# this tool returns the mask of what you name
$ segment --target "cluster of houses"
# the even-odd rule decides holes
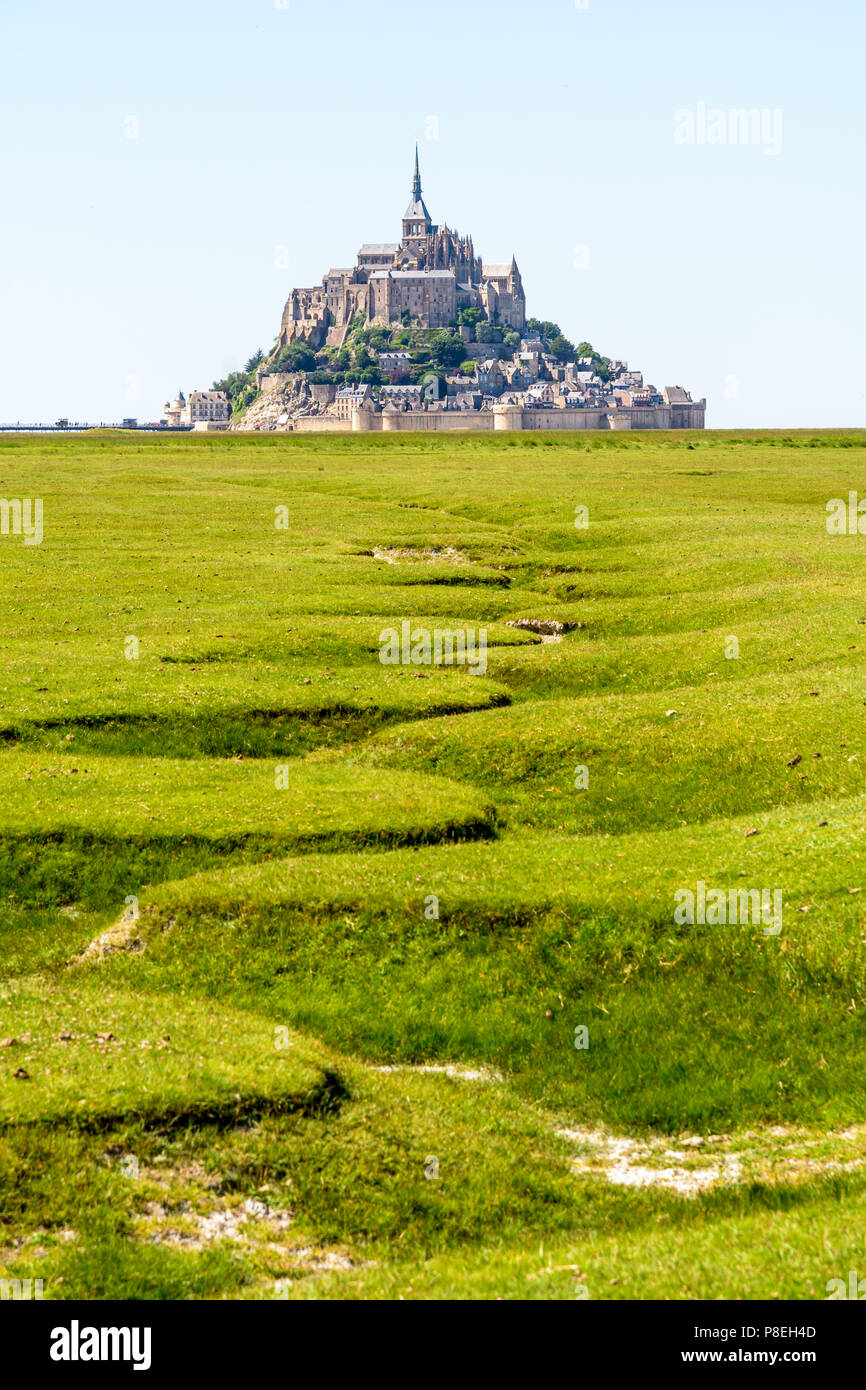
[[[308,402],[298,415],[329,415],[343,420],[359,409],[399,412],[461,411],[476,412],[508,405],[523,409],[624,410],[641,407],[697,405],[681,386],[669,386],[660,391],[654,385],[645,385],[641,372],[630,369],[626,361],[612,361],[603,380],[590,357],[564,363],[549,353],[543,339],[532,337],[522,338],[519,349],[512,354],[494,344],[483,345],[486,356],[476,355],[470,375],[467,366],[441,374],[432,372],[416,384],[410,382],[411,354],[392,350],[379,353],[378,366],[388,383],[377,388],[368,384],[314,387]]]

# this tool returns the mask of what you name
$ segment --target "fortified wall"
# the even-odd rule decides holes
[[[696,402],[616,409],[580,409],[546,408],[499,405],[484,411],[430,411],[382,412],[354,410],[349,418],[340,420],[329,416],[299,417],[286,426],[296,432],[379,432],[402,431],[441,432],[507,430],[568,430],[575,431],[704,429],[706,398]]]
[[[412,190],[399,241],[363,243],[353,266],[330,268],[319,285],[290,290],[275,351],[256,373],[257,393],[229,425],[232,430],[288,430],[301,433],[399,431],[436,432],[507,430],[568,431],[704,429],[706,400],[694,401],[683,386],[665,386],[660,392],[624,361],[602,358],[586,343],[576,351],[554,323],[526,319],[525,293],[514,255],[509,262],[486,262],[476,254],[472,238],[433,222],[423,199],[417,145]],[[307,379],[310,371],[272,371],[299,359],[286,346],[300,340],[317,352],[315,382]],[[422,408],[422,384],[445,375],[446,392]],[[380,364],[372,375],[368,343],[375,341]],[[418,338],[405,330],[431,335],[425,353],[417,350]],[[360,332],[366,327],[381,330],[374,338]]]

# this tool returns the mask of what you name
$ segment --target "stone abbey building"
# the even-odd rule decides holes
[[[513,255],[509,263],[488,263],[476,255],[472,238],[433,221],[423,199],[417,146],[413,181],[400,241],[365,243],[352,267],[330,269],[319,286],[292,289],[284,307],[278,341],[270,358],[257,367],[254,398],[231,418],[228,429],[316,431],[365,430],[558,430],[703,429],[706,404],[678,385],[658,389],[624,361],[602,357],[585,344],[582,356],[554,325],[527,319],[522,279]],[[343,348],[354,320],[387,331],[378,336],[378,363],[334,369],[332,348]],[[461,362],[448,365],[427,347],[424,338],[397,329],[450,330],[460,344]],[[285,369],[278,363],[278,351],[293,341],[305,341],[318,355],[315,371]],[[193,427],[217,428],[211,420]],[[460,311],[472,308],[468,323]]]
[[[471,237],[461,237],[455,230],[434,224],[423,200],[417,146],[411,198],[402,220],[402,239],[395,243],[367,243],[360,248],[354,267],[330,269],[319,286],[292,289],[283,312],[278,346],[302,338],[315,349],[327,344],[340,345],[354,316],[363,313],[372,325],[395,326],[404,322],[426,328],[443,328],[456,322],[461,308],[478,307],[490,324],[523,332],[525,325],[525,298],[519,270],[513,255],[510,263],[485,263],[476,255]]]

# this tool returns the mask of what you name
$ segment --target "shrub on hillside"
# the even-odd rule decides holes
[[[293,340],[285,345],[272,360],[268,368],[269,373],[279,372],[312,371],[316,368],[316,356],[312,349],[304,342],[300,340]]]

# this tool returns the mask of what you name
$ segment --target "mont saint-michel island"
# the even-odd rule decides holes
[[[164,409],[166,425],[183,428],[281,431],[703,429],[706,403],[678,384],[658,389],[625,361],[602,356],[588,342],[572,343],[554,322],[526,316],[526,296],[516,259],[491,263],[476,253],[472,237],[433,222],[423,197],[417,145],[414,174],[399,241],[366,243],[359,248],[354,265],[329,269],[318,286],[291,289],[283,310],[278,338],[267,358],[261,351],[209,391],[180,392]]]

